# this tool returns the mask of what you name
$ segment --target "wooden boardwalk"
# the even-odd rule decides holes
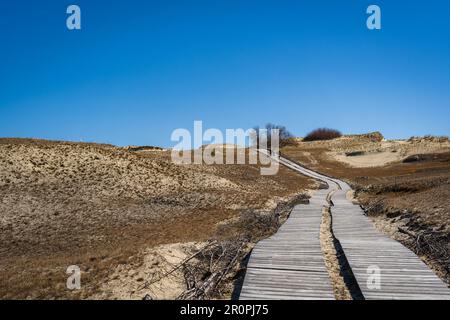
[[[327,196],[331,194],[334,205],[331,209],[334,235],[339,240],[356,280],[365,299],[450,299],[450,289],[412,252],[401,244],[377,231],[360,207],[347,200],[346,193],[351,189],[345,182],[316,173],[286,159],[280,158],[279,162],[303,174],[326,182],[330,189],[317,191],[310,200],[310,205],[297,205],[286,222],[275,235],[258,243],[252,253],[248,265],[240,299],[333,299],[334,297],[328,274],[323,259],[319,237],[319,233],[323,206],[327,204]],[[378,279],[373,272],[380,274]]]
[[[333,229],[335,237],[339,240],[351,268],[365,299],[400,299],[404,300],[425,299],[450,299],[450,290],[444,282],[422,261],[411,251],[400,243],[377,231],[370,220],[359,206],[353,204],[346,199],[346,193],[350,188],[344,185],[342,190],[337,191],[333,196],[334,207],[331,208],[333,219]],[[373,272],[379,272],[379,286],[374,286],[373,277]]]
[[[324,262],[319,238],[322,207],[327,204],[325,200],[328,190],[319,190],[310,200],[310,205],[296,205],[289,218],[281,227],[275,235],[259,242],[253,250],[248,264],[240,299],[334,299],[333,289],[330,283],[329,276]]]

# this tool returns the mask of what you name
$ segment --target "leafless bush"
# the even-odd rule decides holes
[[[272,212],[261,212],[257,210],[247,210],[242,213],[237,220],[230,223],[219,226],[217,233],[218,236],[225,236],[228,234],[235,234],[240,235],[241,238],[245,238],[249,242],[254,243],[275,233],[281,225],[288,217],[291,210],[295,205],[302,203],[308,203],[308,197],[303,194],[300,194],[287,201],[281,201]]]
[[[261,138],[259,134],[262,129],[257,126],[253,128],[256,132],[256,136],[251,138],[253,139],[252,143],[258,147],[259,148],[261,144],[267,144],[267,148],[270,149],[271,139],[271,130],[279,130],[279,139],[280,147],[290,143],[291,140],[294,136],[287,130],[285,126],[277,125],[270,123],[266,124],[266,125],[264,129],[267,130],[267,135],[265,141],[260,141],[260,137]]]
[[[264,213],[252,210],[242,213],[237,221],[220,227],[217,233],[220,237],[222,227],[228,229],[224,234],[236,233],[235,237],[224,240],[211,240],[209,244],[174,268],[183,270],[186,286],[186,290],[177,298],[185,300],[218,298],[223,297],[224,290],[230,290],[230,287],[235,287],[242,276],[242,270],[245,269],[242,264],[252,245],[262,239],[275,233],[283,222],[288,216],[290,211],[294,205],[307,202],[307,196],[300,194],[288,201],[280,202],[273,211]],[[228,230],[233,228],[235,232]]]
[[[236,267],[245,254],[245,249],[246,243],[245,239],[237,239],[218,242],[214,245],[208,246],[201,250],[197,257],[182,265],[186,286],[186,290],[177,298],[183,300],[190,300],[209,299],[222,296],[222,284],[225,279],[230,276],[230,271]]]
[[[407,246],[418,255],[420,256],[424,255],[430,258],[436,262],[441,266],[447,283],[450,281],[450,250],[448,245],[449,241],[449,234],[441,231],[429,230],[431,229],[411,231],[401,227],[398,227],[398,231],[411,237],[407,241]]]
[[[150,290],[152,284],[181,270],[184,277],[186,288],[176,299],[183,300],[196,300],[218,298],[223,298],[225,293],[229,294],[239,286],[237,282],[242,281],[245,268],[245,261],[254,243],[275,233],[283,222],[287,218],[292,207],[300,203],[307,203],[307,196],[300,194],[286,201],[280,202],[275,209],[269,212],[262,212],[251,210],[242,213],[237,220],[218,227],[217,238],[212,239],[203,247],[166,272],[146,281],[143,287]],[[143,299],[151,299],[151,295],[147,294]],[[230,238],[225,236],[229,234],[235,234]]]
[[[307,134],[307,136],[302,140],[307,141],[330,140],[333,139],[343,136],[341,132],[337,130],[328,128],[320,128],[314,130]]]

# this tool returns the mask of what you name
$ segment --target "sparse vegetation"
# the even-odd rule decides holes
[[[309,188],[317,188],[316,183],[281,166],[278,175],[261,177],[257,165],[228,166],[224,165],[175,165],[170,162],[170,151],[147,148],[136,150],[105,145],[21,139],[0,139],[0,210],[3,220],[0,226],[0,271],[0,297],[5,298],[142,298],[148,294],[148,298],[160,299],[163,291],[170,298],[229,298],[236,283],[242,278],[245,266],[242,262],[252,244],[276,231],[294,204],[305,199],[295,195]],[[295,143],[281,149],[283,154],[311,168],[342,179],[352,184],[355,194],[371,218],[395,238],[423,257],[445,281],[450,282],[448,239],[449,235],[449,186],[450,144],[425,137],[406,141],[382,141],[382,134],[371,133],[316,143]],[[353,167],[350,171],[347,163],[335,159],[349,158],[354,160],[380,154],[384,157],[396,151],[395,161],[388,166],[378,163],[376,167]],[[77,263],[82,269],[84,283],[90,283],[79,291],[67,291],[65,267]],[[177,295],[169,296],[168,283],[165,278],[147,290],[144,284],[181,264],[168,280],[179,279],[182,287],[172,290]],[[184,260],[212,239],[215,244],[189,261]],[[283,128],[282,140],[291,135]],[[267,128],[280,127],[268,124]],[[332,158],[341,153],[342,158]]]
[[[307,141],[315,141],[326,140],[330,140],[341,137],[342,133],[339,131],[335,129],[325,128],[319,128],[314,130],[307,134],[307,136],[302,140]]]
[[[376,131],[374,132],[372,132],[364,134],[349,135],[348,137],[350,137],[358,139],[364,139],[368,140],[372,142],[379,142],[383,141],[384,137],[380,132]]]
[[[378,142],[370,137],[377,138],[374,134],[346,135],[344,139],[332,140],[325,142],[301,144],[286,147],[281,150],[284,155],[305,165],[310,168],[344,180],[350,183],[360,204],[364,207],[369,217],[374,220],[375,226],[415,252],[446,282],[450,284],[450,270],[448,241],[450,232],[449,202],[450,196],[450,143],[435,137],[427,137],[413,138],[408,141],[382,140]],[[386,162],[386,157],[391,160]]]
[[[408,142],[419,142],[426,141],[433,142],[444,143],[449,141],[449,137],[447,136],[438,136],[426,135],[422,137],[418,136],[413,136],[408,139]]]
[[[269,123],[262,129],[257,126],[253,128],[257,133],[256,137],[252,137],[252,143],[258,147],[259,148],[261,143],[262,144],[266,144],[268,149],[270,149],[271,145],[271,130],[279,130],[279,141],[280,147],[287,145],[291,143],[291,138],[295,137],[287,130],[285,126],[272,124],[273,123]],[[260,141],[260,134],[261,130],[266,130],[267,134],[266,141]]]
[[[4,299],[25,298],[59,299],[66,298],[89,298],[102,292],[102,298],[131,297],[133,288],[153,276],[141,270],[140,264],[146,261],[148,251],[163,245],[202,242],[215,237],[220,241],[234,237],[244,226],[258,224],[254,216],[248,215],[246,210],[272,212],[278,203],[289,199],[315,185],[311,180],[281,167],[277,176],[260,176],[259,165],[177,165],[171,162],[170,151],[135,150],[107,145],[22,139],[0,139],[0,210],[1,214],[0,233],[0,297]],[[71,264],[79,265],[83,273],[83,281],[90,284],[80,290],[70,291],[65,288],[67,277],[65,270]],[[122,281],[112,280],[111,286],[102,291],[105,280],[120,265],[134,275],[126,279],[131,289],[123,288],[127,295],[115,291]],[[149,262],[144,269],[152,273],[160,268]],[[232,228],[218,228],[236,220]]]

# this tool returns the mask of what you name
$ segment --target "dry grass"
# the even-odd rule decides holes
[[[143,258],[137,253],[161,245],[173,243],[201,242],[216,236],[225,238],[233,236],[240,228],[221,228],[218,236],[219,226],[240,217],[250,210],[257,212],[266,212],[274,210],[279,202],[294,198],[297,194],[315,186],[314,182],[282,167],[276,176],[260,176],[259,165],[175,165],[170,160],[170,152],[145,148],[141,151],[97,144],[75,143],[22,139],[0,139],[0,256],[0,298],[87,298],[100,292],[102,282],[121,264],[139,263]],[[65,289],[66,267],[73,264],[79,265],[83,271],[82,290],[72,292]]]
[[[433,139],[429,138],[415,139],[408,141],[388,141],[378,142],[362,135],[352,137],[344,137],[331,141],[322,141],[306,143],[299,143],[295,146],[289,146],[282,149],[282,153],[286,156],[296,160],[313,169],[347,181],[351,184],[356,191],[356,195],[360,203],[368,210],[369,214],[377,223],[377,227],[403,243],[423,258],[431,267],[435,269],[442,279],[450,283],[450,248],[447,242],[440,240],[436,242],[436,250],[428,250],[423,246],[422,251],[418,251],[414,244],[418,240],[399,231],[399,226],[414,234],[427,234],[430,239],[448,239],[450,235],[450,143],[444,139]],[[371,167],[352,167],[332,155],[361,151],[368,153],[387,152],[400,154],[397,160],[386,165]],[[425,154],[417,157],[419,161],[403,162],[404,158],[416,153]],[[351,154],[349,157],[359,157]]]

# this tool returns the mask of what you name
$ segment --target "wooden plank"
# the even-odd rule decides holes
[[[323,261],[319,237],[320,226],[323,206],[328,204],[327,198],[330,194],[334,205],[331,209],[333,220],[333,231],[340,243],[365,299],[450,299],[450,289],[411,251],[386,235],[382,234],[375,229],[372,222],[364,214],[360,207],[347,200],[346,194],[351,188],[344,182],[312,171],[284,158],[274,158],[284,165],[305,175],[322,181],[328,184],[329,190],[318,190],[310,200],[309,205],[298,205],[293,209],[290,217],[275,235],[258,243],[251,255],[240,298],[245,299],[333,299],[334,297],[327,270]],[[380,287],[374,290],[368,284],[369,276],[368,267],[378,266],[380,273]]]
[[[319,179],[327,183],[333,191],[331,198],[334,204],[331,210],[333,221],[333,232],[340,243],[365,299],[450,299],[450,291],[446,284],[430,270],[426,264],[419,259],[415,254],[398,242],[376,230],[369,218],[365,216],[361,208],[350,201],[346,198],[346,193],[351,190],[348,184],[342,181],[325,176],[304,168],[287,160],[280,160],[283,162],[306,175]],[[380,272],[380,289],[373,289],[367,283],[370,275],[367,269],[376,265]]]
[[[322,255],[319,237],[323,206],[327,191],[319,190],[311,199],[308,205],[302,204],[297,206],[293,209],[289,218],[280,228],[276,234],[269,238],[259,242],[254,249],[250,257],[244,282],[240,295],[240,299],[312,299],[316,300],[327,299],[334,299],[333,291]]]

